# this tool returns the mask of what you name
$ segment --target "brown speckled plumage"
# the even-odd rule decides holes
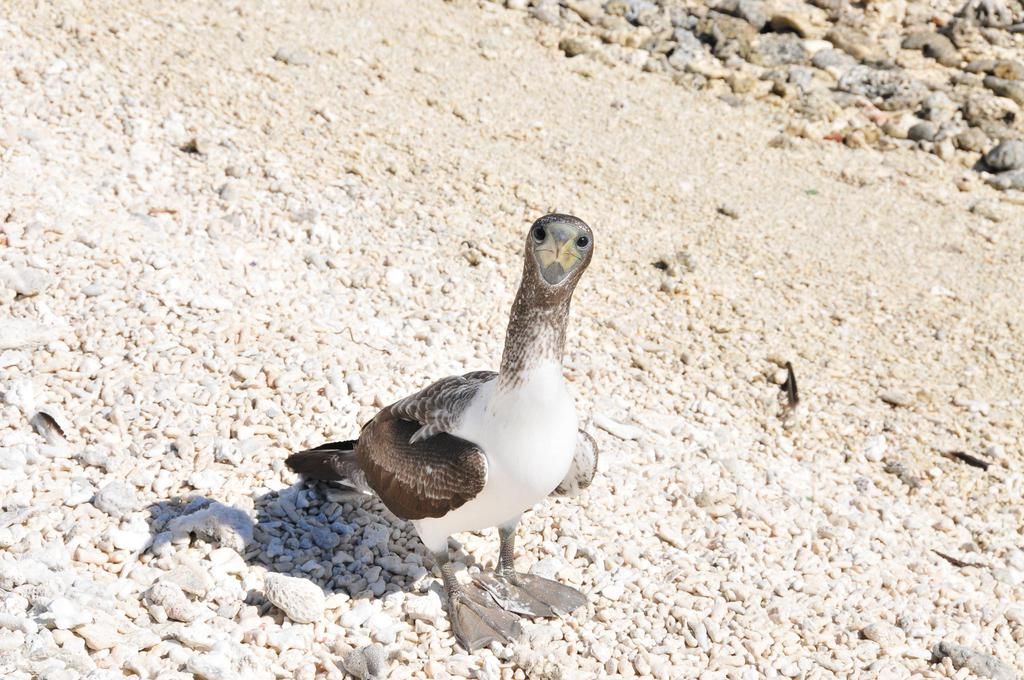
[[[536,259],[531,254],[533,229],[549,226],[553,223],[567,223],[579,229],[592,239],[591,229],[581,220],[571,215],[549,214],[536,221],[526,239],[526,254],[522,278],[510,315],[499,374],[500,389],[512,389],[521,383],[526,371],[542,362],[550,360],[561,363],[572,295],[580,277],[590,263],[594,248],[588,248],[585,259],[559,286],[547,286],[541,277]]]

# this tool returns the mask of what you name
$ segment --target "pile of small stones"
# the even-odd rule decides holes
[[[918,3],[893,0],[853,3],[836,0],[715,0],[709,3],[686,0],[507,0],[506,7],[529,11],[536,19],[560,28],[559,48],[570,58],[586,57],[625,62],[649,72],[668,74],[681,85],[709,90],[736,104],[756,98],[791,111],[787,132],[862,148],[915,147],[949,161],[977,169],[994,188],[1024,190],[1024,34],[1024,4],[1016,0],[969,0],[961,6],[940,0]]]

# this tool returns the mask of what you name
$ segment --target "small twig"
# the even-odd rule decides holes
[[[970,567],[981,568],[986,565],[976,563],[968,562],[942,552],[938,550],[932,549],[933,552],[953,565],[959,568]]]
[[[799,394],[794,370],[791,362],[787,361],[785,365],[787,372],[787,378],[780,387],[786,394],[786,409],[793,409],[799,404]]]
[[[990,467],[992,463],[982,459],[963,451],[942,452],[943,456],[951,459],[958,460],[969,465],[986,471]]]
[[[369,343],[362,341],[357,340],[354,336],[353,332],[350,327],[345,327],[345,329],[348,333],[352,341],[358,344],[380,352],[383,352],[391,356],[391,351],[385,348],[377,347]]]
[[[175,215],[178,213],[177,209],[169,208],[163,208],[157,207],[148,209],[147,214],[153,216],[160,214],[170,214]]]

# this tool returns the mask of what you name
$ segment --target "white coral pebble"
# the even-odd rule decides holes
[[[156,621],[162,623],[169,619],[182,622],[193,622],[197,617],[198,613],[179,585],[168,581],[157,581],[144,594],[144,602]]]
[[[321,620],[325,606],[325,597],[320,587],[305,579],[297,578],[275,573],[271,573],[265,577],[264,594],[268,600],[283,611],[290,619],[298,623],[310,623]]]

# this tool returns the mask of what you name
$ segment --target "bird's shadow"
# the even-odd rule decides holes
[[[430,577],[433,559],[420,542],[411,524],[392,515],[378,499],[319,482],[300,482],[292,486],[255,497],[253,513],[198,495],[153,503],[148,508],[152,542],[149,550],[158,556],[172,553],[177,547],[203,541],[236,549],[249,565],[262,566],[265,570],[309,579],[329,595],[342,592],[354,600],[382,598],[395,591],[413,592],[441,588]],[[452,561],[470,567],[477,563],[454,539],[449,551]],[[250,592],[248,603],[269,606],[258,592]]]

